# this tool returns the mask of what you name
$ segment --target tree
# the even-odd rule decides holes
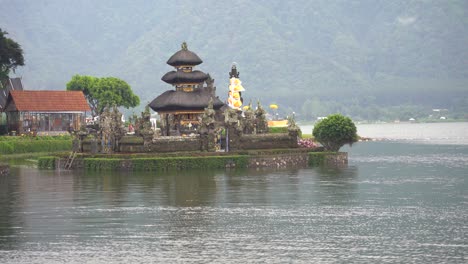
[[[126,108],[134,107],[139,105],[140,101],[138,96],[134,94],[130,86],[123,80],[113,77],[98,78],[91,76],[86,76],[74,75],[71,80],[67,84],[67,90],[78,91],[82,91],[84,94],[90,106],[93,116],[99,116],[103,111],[105,106],[122,106]]]
[[[24,62],[23,51],[18,43],[11,39],[6,37],[8,33],[0,28],[0,88],[2,88],[2,85],[9,77],[10,70],[14,72],[17,66],[23,66]]]
[[[343,116],[339,114],[331,115],[317,123],[314,127],[313,131],[313,135],[317,141],[323,145],[326,150],[335,152],[339,150],[343,145],[347,144],[351,145],[358,140],[357,130],[355,125],[350,118]]]

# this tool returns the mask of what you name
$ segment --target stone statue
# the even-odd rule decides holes
[[[99,132],[101,143],[101,152],[104,153],[111,153],[112,149],[112,140],[113,142],[112,133],[112,126],[111,115],[110,111],[109,106],[105,106],[99,118]]]
[[[227,127],[236,128],[236,130],[242,131],[242,129],[240,125],[240,121],[239,117],[240,111],[236,109],[228,108],[225,111],[225,118],[224,122]]]
[[[268,123],[266,117],[266,112],[263,108],[260,103],[260,101],[258,101],[257,104],[257,108],[255,111],[255,116],[256,120],[255,121],[256,129],[256,133],[260,134],[267,133],[268,133]]]
[[[295,119],[292,115],[291,117],[288,117],[288,131],[299,131],[300,129],[298,125],[296,124]]]
[[[255,112],[253,111],[251,102],[250,102],[247,109],[244,112],[243,127],[243,133],[246,134],[251,134],[255,133]]]
[[[99,136],[101,143],[101,152],[104,153],[119,152],[119,145],[121,138],[125,135],[125,131],[124,126],[122,120],[122,114],[118,110],[117,106],[113,106],[112,112],[110,106],[105,106],[99,120]]]
[[[214,85],[214,79],[211,78],[210,74],[207,74],[208,78],[205,80],[206,86],[204,89],[208,92],[213,96],[215,96],[216,92],[216,87]]]
[[[123,125],[122,119],[122,115],[116,106],[113,107],[113,111],[111,114],[111,129],[113,141],[112,143],[114,152],[115,151],[119,151],[119,147],[120,141],[125,134],[124,123]]]
[[[242,128],[239,116],[240,116],[241,112],[240,110],[230,108],[226,108],[225,112],[224,113],[225,118],[224,119],[224,123],[226,131],[226,137],[227,141],[226,146],[227,151],[232,150],[236,150],[240,149],[240,139],[242,135]]]
[[[201,151],[216,151],[216,144],[215,127],[216,129],[215,122],[216,122],[215,117],[215,111],[213,108],[213,98],[210,98],[208,105],[205,109],[203,116],[199,117],[200,127],[199,132],[201,140]]]
[[[297,147],[298,145],[298,141],[300,138],[301,131],[299,126],[296,124],[294,116],[290,116],[292,117],[288,117],[288,133],[291,140],[290,147]]]
[[[138,118],[137,126],[138,128],[138,135],[142,137],[143,137],[144,142],[144,146],[147,151],[150,151],[154,132],[152,129],[152,125],[150,120],[151,116],[149,109],[149,108],[148,104],[145,108],[145,111],[141,113],[141,118]]]
[[[210,134],[214,133],[215,127],[215,111],[213,108],[213,98],[210,98],[208,105],[199,121],[200,121],[200,131],[199,129],[200,134]]]

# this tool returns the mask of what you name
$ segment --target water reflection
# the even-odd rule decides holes
[[[16,176],[11,175],[0,176],[0,250],[9,250],[13,249],[13,245],[17,245],[17,236],[15,236],[16,233],[22,225],[22,219],[16,215],[18,208],[15,207],[20,204],[19,197],[17,193],[18,184]]]
[[[316,196],[320,204],[331,205],[329,204],[340,205],[356,204],[358,195],[358,167],[354,166],[324,166],[313,169],[317,187]]]
[[[219,262],[249,262],[256,260],[267,262],[319,262],[325,260],[333,262],[339,251],[345,262],[417,262],[415,256],[424,257],[431,262],[443,262],[448,259],[459,260],[463,256],[467,211],[466,163],[459,159],[453,159],[457,166],[432,166],[419,162],[387,162],[370,160],[372,156],[393,157],[402,148],[400,155],[411,155],[420,160],[433,157],[434,152],[442,155],[451,154],[466,157],[468,148],[436,147],[393,145],[387,147],[385,143],[352,146],[350,167],[327,167],[275,170],[207,170],[156,172],[91,172],[45,171],[22,167],[13,169],[12,175],[0,179],[0,263],[121,262],[125,263],[168,262],[204,262],[215,259]]]

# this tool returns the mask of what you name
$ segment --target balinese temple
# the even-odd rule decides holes
[[[198,55],[188,49],[186,43],[184,42],[181,49],[171,56],[167,62],[171,66],[176,69],[167,73],[161,78],[165,82],[174,86],[174,90],[168,90],[157,97],[148,105],[160,115],[161,125],[161,135],[166,136],[185,135],[196,134],[199,124],[199,119],[203,114],[204,110],[212,99],[214,110],[218,110],[225,105],[215,94],[215,88],[213,85],[213,81],[208,74],[198,70],[192,69],[203,62]]]

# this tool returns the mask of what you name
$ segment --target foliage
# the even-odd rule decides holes
[[[319,166],[324,164],[325,158],[325,152],[311,152],[309,153],[308,154],[308,165],[312,167],[314,167]]]
[[[8,33],[0,28],[0,88],[2,88],[2,83],[9,78],[10,71],[14,71],[19,66],[23,66],[24,62],[23,51],[21,47],[18,43],[11,39],[6,37]]]
[[[24,141],[28,142],[33,141],[47,141],[66,140],[71,140],[74,138],[70,135],[66,135],[46,136],[28,136],[24,135],[22,136],[0,136],[0,142],[3,141],[15,142],[20,141]]]
[[[70,81],[66,84],[66,89],[70,91],[82,91],[89,104],[93,114],[93,116],[95,116],[100,115],[96,112],[98,112],[98,102],[99,104],[98,98],[94,97],[94,92],[97,81],[98,83],[98,78],[91,76],[86,76],[74,75]]]
[[[309,152],[308,155],[308,165],[312,167],[320,166],[325,165],[326,160],[327,156],[333,155],[337,154],[333,152]]]
[[[85,157],[84,162],[85,169],[90,170],[95,170],[97,171],[102,170],[116,170],[120,169],[120,164],[122,160],[123,159],[109,158],[86,158]]]
[[[44,156],[38,158],[38,168],[41,169],[54,169],[55,167],[56,157],[52,156]]]
[[[268,127],[268,133],[288,133],[288,127]]]
[[[92,111],[93,116],[99,116],[103,111],[105,106],[122,106],[128,109],[128,108],[137,106],[140,102],[139,97],[134,94],[130,86],[123,80],[113,77],[109,77],[99,78],[91,76],[86,76],[74,75],[71,80],[67,84],[67,90],[83,91]]]
[[[39,140],[35,139],[41,137],[31,138],[25,138],[21,139],[21,137],[0,137],[0,154],[17,154],[21,153],[42,152],[53,152],[60,151],[71,150],[72,146],[72,139],[63,139],[45,140],[47,139]],[[5,140],[5,138],[11,138],[11,140]]]
[[[352,144],[358,140],[357,130],[355,125],[350,118],[343,116],[339,114],[335,114],[327,117],[319,122],[314,126],[313,133],[314,138],[323,145],[326,150],[333,151],[338,151],[343,145],[348,144]]]
[[[308,165],[312,167],[321,166],[326,166],[330,165],[334,166],[344,164],[348,163],[347,162],[347,155],[341,155],[344,153],[334,152],[309,152],[308,155]]]

